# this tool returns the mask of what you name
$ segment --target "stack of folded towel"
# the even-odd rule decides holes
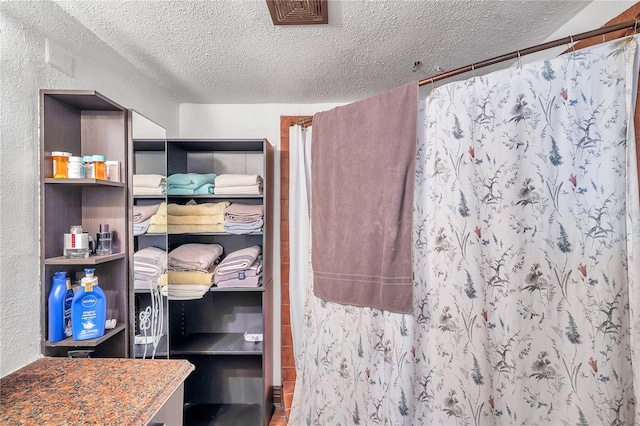
[[[262,194],[263,179],[259,175],[239,174],[220,174],[215,179],[214,194],[230,195],[241,194],[247,194],[251,195],[256,194]]]
[[[182,174],[182,173],[170,175],[167,179],[167,195],[173,195],[214,194],[214,185],[216,177],[216,174],[212,173],[207,174],[191,173]]]
[[[134,267],[134,289],[149,289],[155,286],[166,284],[167,255],[165,250],[155,247],[148,247],[137,251],[134,254],[133,269]]]
[[[221,288],[234,287],[259,287],[261,284],[263,261],[262,263],[261,246],[257,245],[235,251],[227,255],[218,265],[215,269],[214,282],[216,286]]]
[[[169,283],[167,292],[169,299],[178,300],[200,299],[205,295],[213,283],[214,271],[215,264],[223,252],[223,248],[218,244],[187,243],[180,246],[170,252],[168,258],[169,267],[168,278]]]
[[[193,233],[206,233],[225,232],[224,225],[224,215],[225,209],[231,204],[228,202],[207,203],[197,204],[194,200],[190,200],[187,204],[183,205],[172,203],[167,206],[167,211],[166,222],[168,225],[168,233],[172,234]]]
[[[154,204],[150,205],[133,205],[133,235],[136,236],[146,233],[150,225],[151,218],[158,210],[160,204]]]
[[[148,234],[161,234],[167,232],[167,206],[166,202],[161,202],[156,211],[149,219],[149,225],[147,231]]]
[[[139,195],[164,195],[166,191],[166,180],[165,176],[157,174],[133,174],[133,187],[132,191],[134,196]]]
[[[263,226],[263,205],[254,205],[238,203],[233,203],[225,210],[224,217],[224,228],[226,232],[233,234],[246,234],[260,231]]]

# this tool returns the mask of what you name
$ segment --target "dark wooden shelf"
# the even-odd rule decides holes
[[[125,258],[127,253],[116,253],[109,255],[91,255],[87,258],[66,258],[62,256],[44,259],[45,265],[95,265],[112,261]]]
[[[117,187],[122,188],[126,187],[126,183],[122,182],[118,182],[98,179],[71,179],[49,178],[44,179],[45,184],[69,185],[74,186],[94,186]]]
[[[265,290],[263,286],[257,287],[226,287],[220,288],[213,286],[211,287],[209,291],[214,292],[264,292]]]
[[[263,352],[263,342],[245,342],[243,333],[197,333],[180,337],[172,340],[170,352],[171,356],[178,355],[194,355],[198,354],[209,355],[261,355]]]
[[[181,195],[177,195],[167,194],[167,198],[184,199],[208,199],[212,198],[215,199],[261,199],[265,196],[262,194],[197,194]]]
[[[46,341],[44,346],[51,347],[94,347],[116,335],[126,329],[126,325],[122,323],[116,325],[115,329],[106,329],[104,335],[98,338],[80,341],[76,341],[71,337],[65,339],[60,341],[54,342]]]
[[[166,195],[162,194],[164,195],[133,195],[133,198],[136,199],[154,199],[163,200],[163,202],[166,198]]]

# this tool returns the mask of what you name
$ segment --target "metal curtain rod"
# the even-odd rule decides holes
[[[511,59],[518,59],[523,56],[559,46],[565,45],[586,39],[616,31],[632,28],[637,31],[640,18],[640,13],[635,20],[604,27],[570,36],[509,53],[478,62],[459,68],[441,73],[418,81],[418,85],[422,86],[467,72],[499,63]],[[312,118],[296,120],[295,125],[304,125],[313,122]]]

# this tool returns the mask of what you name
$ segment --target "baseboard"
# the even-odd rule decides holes
[[[283,400],[282,399],[282,386],[273,386],[272,388],[273,402],[275,404],[282,404]]]

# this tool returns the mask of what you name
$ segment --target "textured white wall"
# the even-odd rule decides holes
[[[0,207],[0,375],[4,376],[36,359],[40,353],[40,327],[39,200],[38,174],[39,166],[39,88],[96,90],[123,106],[134,109],[168,128],[170,133],[177,134],[178,122],[178,105],[138,71],[51,1],[3,1],[0,5]],[[74,55],[75,59],[73,79],[45,64],[45,41],[47,37]]]
[[[274,322],[273,373],[274,385],[281,385],[280,327],[281,319],[280,305],[281,297],[280,252],[280,149],[280,116],[312,115],[317,112],[328,110],[340,104],[255,104],[251,105],[235,104],[180,104],[180,138],[267,138],[275,149],[274,166],[275,170],[274,219],[274,245],[272,249],[274,254],[274,297],[273,316]]]

